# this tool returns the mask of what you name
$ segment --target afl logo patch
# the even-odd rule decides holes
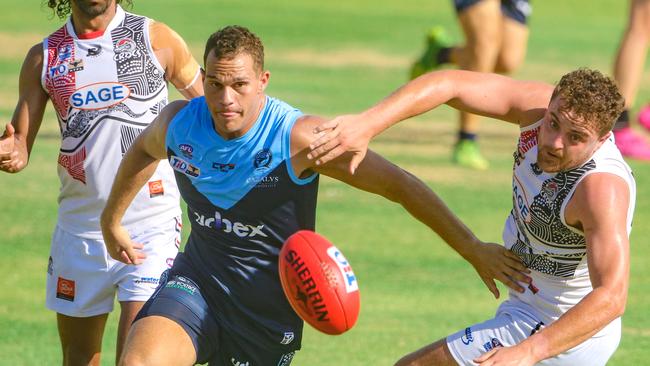
[[[268,168],[272,160],[272,154],[270,150],[268,149],[263,149],[256,153],[253,162],[256,169]]]
[[[190,159],[194,158],[193,157],[193,150],[194,150],[192,146],[188,144],[180,144],[179,147],[179,149],[182,155],[187,158]]]
[[[121,83],[109,82],[101,82],[84,86],[78,89],[70,96],[69,103],[73,108],[85,110],[94,110],[105,109],[120,103],[128,98],[130,94],[130,90],[127,85]]]

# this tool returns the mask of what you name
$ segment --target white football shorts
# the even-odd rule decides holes
[[[508,300],[501,304],[495,317],[482,323],[473,325],[447,337],[446,341],[451,354],[459,365],[478,365],[471,360],[496,347],[516,345],[545,326],[543,322],[537,319],[523,306],[518,306],[517,301]],[[617,348],[620,340],[621,332],[620,317],[607,326],[607,332],[601,332],[579,345],[557,356],[541,361],[536,365],[551,366],[578,366],[583,365],[594,366],[605,365]]]
[[[55,312],[74,317],[88,317],[112,312],[116,291],[118,301],[146,301],[156,289],[161,273],[172,266],[180,245],[181,223],[180,217],[176,217],[162,224],[149,228],[132,236],[133,241],[144,245],[144,251],[147,256],[143,264],[137,265],[127,265],[111,258],[107,251],[103,240],[86,239],[70,234],[57,226],[53,234],[49,260],[46,293],[46,307]]]

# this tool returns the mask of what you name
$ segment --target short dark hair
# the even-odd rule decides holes
[[[624,109],[625,101],[616,84],[612,79],[595,70],[585,68],[581,68],[563,76],[554,89],[551,100],[558,96],[563,100],[559,107],[563,111],[569,111],[585,121],[588,127],[597,133],[601,137],[610,131]]]
[[[71,13],[70,6],[70,0],[47,0],[47,6],[52,9],[53,13],[61,19],[65,18]],[[125,0],[129,7],[133,6],[132,5],[132,0]],[[123,0],[114,0],[116,4],[120,4]]]
[[[238,25],[231,25],[223,28],[212,34],[206,42],[203,61],[204,65],[210,52],[213,51],[215,56],[219,59],[226,58],[233,58],[240,54],[247,54],[252,57],[256,70],[260,72],[264,69],[264,47],[259,37],[246,28]]]

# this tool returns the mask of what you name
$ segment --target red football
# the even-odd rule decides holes
[[[313,231],[302,230],[297,232],[289,237],[284,244],[279,255],[279,270],[281,282],[286,296],[293,309],[305,321],[318,330],[327,334],[340,334],[352,328],[358,317],[360,306],[360,298],[357,280],[350,265],[341,252],[326,239]]]

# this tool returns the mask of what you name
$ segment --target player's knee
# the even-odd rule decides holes
[[[523,61],[523,57],[516,55],[505,55],[500,57],[498,61],[495,66],[495,72],[501,74],[510,74],[517,70]]]
[[[135,354],[131,352],[124,352],[122,355],[118,364],[120,366],[141,366],[148,365],[146,361],[141,355]]]
[[[462,68],[476,71],[491,72],[495,65],[498,54],[498,44],[493,44],[489,42],[479,42],[471,45],[467,44],[464,48],[461,63]]]
[[[99,350],[85,349],[69,347],[65,347],[63,351],[64,365],[94,365],[99,364],[101,353]]]

